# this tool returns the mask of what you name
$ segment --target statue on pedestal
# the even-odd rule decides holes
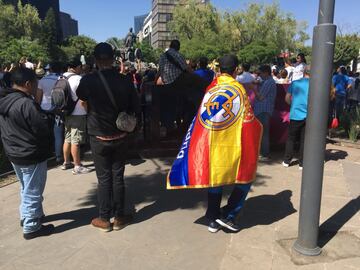
[[[128,33],[125,39],[125,47],[128,48],[132,48],[133,46],[136,42],[136,36],[133,32],[133,28],[130,28]]]

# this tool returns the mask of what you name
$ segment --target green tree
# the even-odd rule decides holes
[[[42,60],[40,61],[44,62],[50,61],[46,50],[37,40],[33,41],[26,38],[21,38],[19,39],[15,38],[5,42],[0,43],[0,62],[7,63],[17,63],[21,57],[26,56],[35,61]]]
[[[124,43],[124,39],[120,39],[116,37],[112,37],[108,39],[107,38],[106,42],[113,46],[114,49],[119,50],[123,47],[125,42]]]
[[[55,60],[59,60],[59,58],[61,54],[57,43],[58,39],[58,34],[55,15],[54,11],[51,7],[47,13],[45,18],[42,24],[41,36],[40,41],[45,47],[50,58],[50,60],[54,61]]]
[[[263,42],[272,44],[276,47],[277,51],[288,49],[291,51],[295,51],[298,46],[303,46],[305,41],[309,38],[305,31],[307,27],[306,22],[298,22],[294,19],[292,14],[282,12],[278,4],[265,5],[253,3],[249,5],[247,9],[225,14],[222,27],[226,33],[226,39],[230,41],[228,43],[231,51],[237,51],[246,46],[254,42],[258,43]]]
[[[259,4],[249,4],[246,9],[232,12],[221,13],[214,8],[211,4],[205,5],[199,5],[193,0],[188,0],[184,5],[180,5],[175,8],[172,22],[170,28],[175,36],[179,38],[182,44],[182,52],[188,57],[195,58],[205,55],[211,59],[225,53],[232,53],[237,54],[246,47],[246,52],[247,58],[256,60],[258,57],[254,55],[250,57],[249,53],[256,52],[262,53],[261,59],[264,59],[263,51],[274,53],[273,57],[282,50],[288,49],[293,52],[299,47],[303,46],[308,37],[305,31],[307,26],[305,22],[297,22],[292,15],[281,11],[278,4],[265,5]],[[263,50],[260,50],[259,44],[267,44]],[[250,45],[254,43],[255,49],[251,49]]]
[[[8,40],[17,36],[18,30],[16,22],[17,16],[16,11],[14,6],[10,5],[6,5],[0,0],[0,40],[3,41]]]
[[[156,63],[159,61],[160,55],[161,55],[163,51],[160,49],[154,49],[147,40],[145,40],[142,42],[137,44],[136,47],[142,50],[143,59],[142,60],[148,63]]]
[[[194,0],[190,0],[185,2],[187,4],[179,5],[175,8],[173,16],[173,20],[170,24],[171,29],[179,38],[184,39],[190,40],[194,38],[202,38],[215,33],[219,34],[220,30],[219,28],[221,16],[211,4],[205,5],[200,5]]]
[[[269,63],[273,62],[275,56],[279,54],[279,52],[275,44],[271,43],[268,43],[260,41],[254,41],[239,51],[238,56],[240,61],[244,63],[244,62],[253,64],[254,65],[259,65],[265,63]]]
[[[193,0],[189,0],[186,4],[177,6],[174,10],[173,19],[169,26],[174,35],[178,37],[181,42],[181,51],[187,58],[196,59],[202,56],[207,56],[210,58],[218,57],[222,53],[226,51],[225,43],[220,41],[222,39],[221,24],[221,16],[212,5],[200,5]]]
[[[71,60],[82,55],[84,55],[87,59],[92,57],[94,49],[97,43],[95,40],[89,37],[82,35],[78,36],[72,36],[68,38],[68,39],[64,41],[61,47],[62,51],[65,53],[66,57],[65,61]]]
[[[353,59],[357,59],[359,55],[360,45],[360,38],[359,34],[351,34],[343,35],[339,32],[336,41],[335,51],[334,58],[334,65],[337,67],[343,65],[348,65]]]
[[[17,35],[19,37],[25,37],[30,39],[33,40],[39,37],[41,35],[39,35],[41,27],[41,19],[40,21],[38,10],[33,6],[29,4],[23,5],[22,4],[20,0],[19,0],[17,5],[17,9],[16,24],[18,30]]]

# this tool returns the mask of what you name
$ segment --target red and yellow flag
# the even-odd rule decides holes
[[[259,121],[255,117],[245,90],[242,85],[229,75],[223,74],[212,82],[207,91],[197,114],[189,128],[178,155],[168,175],[167,184],[167,189],[194,188],[200,188],[215,187],[239,183],[245,184],[253,181],[256,177],[257,163],[262,133],[262,127]]]

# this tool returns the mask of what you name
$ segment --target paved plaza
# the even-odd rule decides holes
[[[322,232],[320,243],[323,247],[323,253],[320,257],[306,258],[292,253],[290,248],[297,236],[301,174],[297,166],[283,168],[280,163],[281,153],[276,154],[273,162],[269,164],[260,164],[256,181],[239,218],[242,230],[236,234],[220,231],[216,234],[209,234],[204,216],[207,197],[206,190],[186,190],[166,191],[165,186],[165,178],[171,164],[172,158],[159,158],[132,160],[126,168],[126,178],[128,189],[129,211],[136,211],[134,223],[119,232],[102,233],[89,225],[92,218],[96,216],[96,176],[94,172],[88,175],[73,176],[70,171],[62,171],[58,168],[51,169],[48,174],[48,180],[45,192],[44,208],[47,216],[45,221],[53,223],[56,227],[55,235],[27,241],[23,239],[18,217],[19,195],[19,184],[15,183],[0,189],[0,270],[20,269],[25,270],[88,269],[121,269],[125,270],[136,269],[182,269],[244,269],[269,270],[292,269],[341,270],[360,269],[360,217],[359,213],[360,173],[360,150],[328,145],[321,213]]]

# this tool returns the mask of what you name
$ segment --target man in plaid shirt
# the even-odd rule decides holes
[[[262,80],[259,91],[255,91],[256,97],[254,108],[254,113],[263,126],[263,135],[260,154],[261,154],[261,161],[269,161],[270,147],[269,135],[270,127],[270,119],[273,113],[277,91],[276,83],[275,82],[271,75],[271,67],[268,65],[263,65],[259,67],[260,76]]]
[[[160,76],[165,88],[161,95],[162,101],[163,99],[162,105],[161,122],[166,128],[170,130],[174,128],[174,121],[176,117],[176,109],[183,115],[184,125],[187,128],[195,115],[198,107],[202,99],[205,90],[208,84],[205,80],[191,72],[183,56],[179,53],[180,49],[180,42],[177,40],[172,40],[168,50],[160,56],[159,66]]]
[[[177,40],[173,40],[170,45],[169,49],[163,54],[161,55],[159,63],[160,75],[164,84],[167,85],[174,83],[177,78],[184,72],[187,71],[188,67],[184,58],[179,52],[180,48],[180,42]]]

